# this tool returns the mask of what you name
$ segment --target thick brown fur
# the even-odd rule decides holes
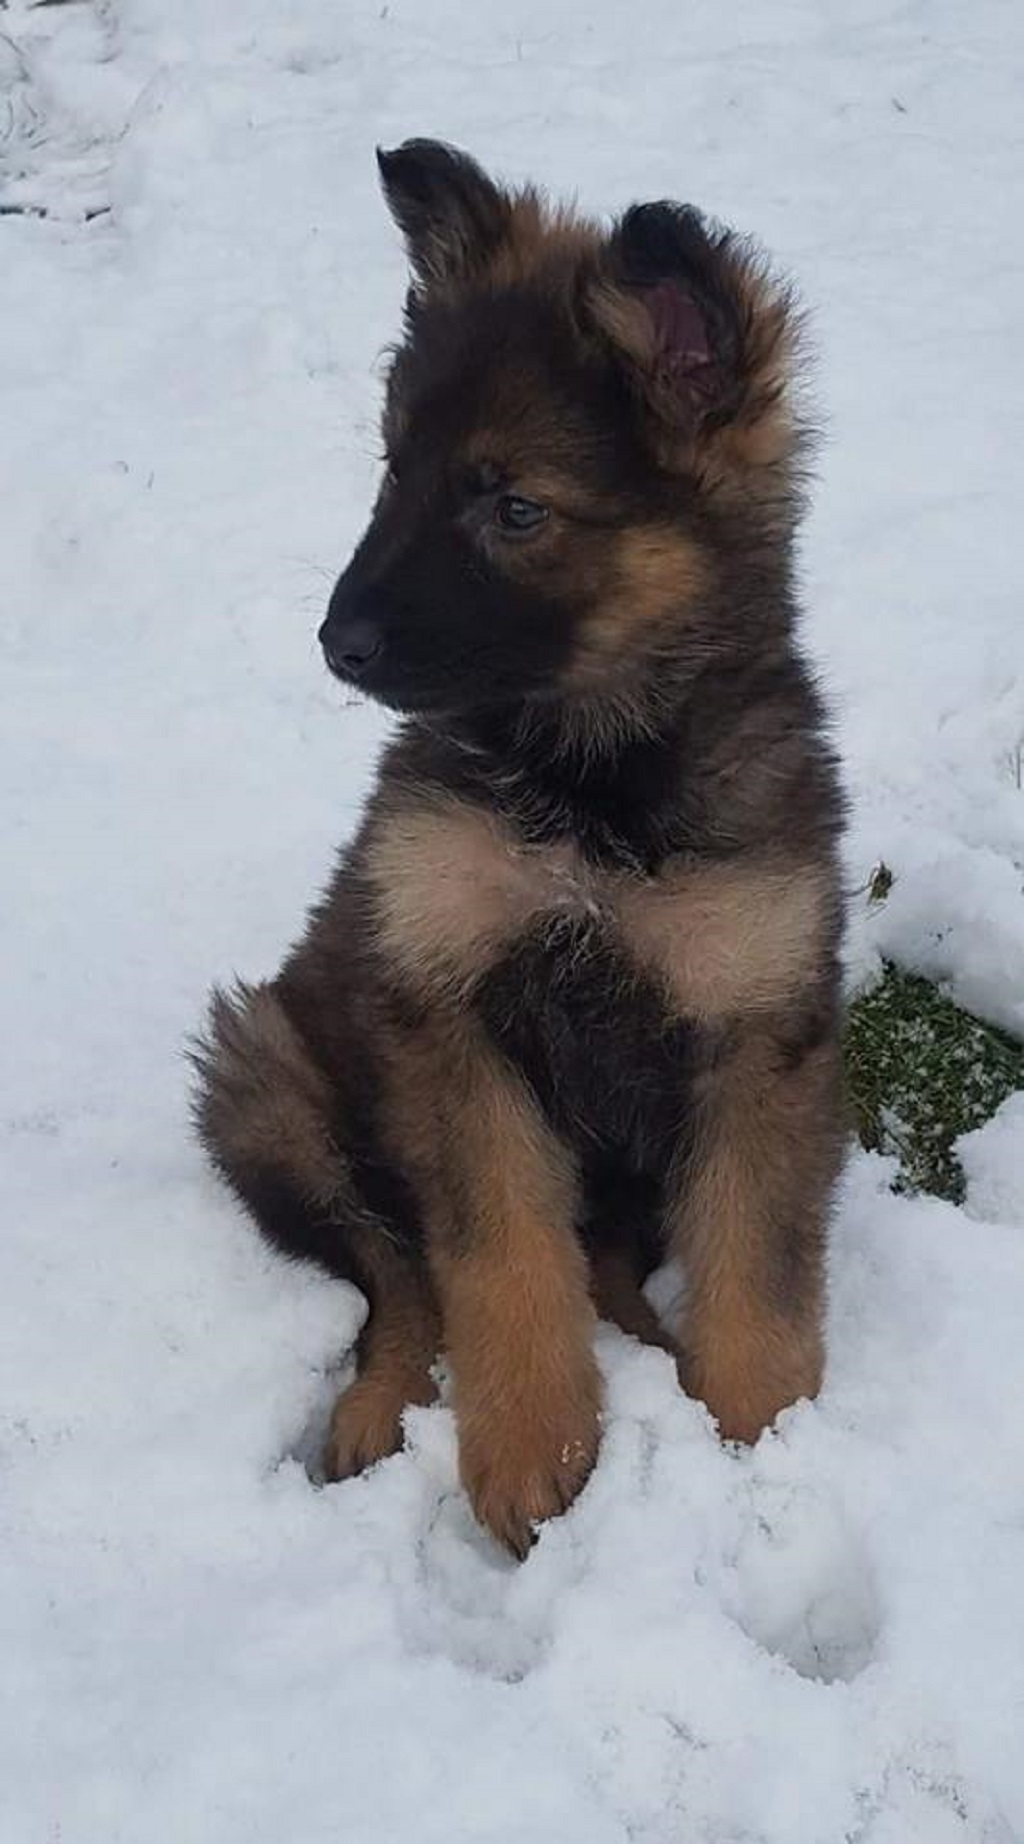
[[[356,1281],[370,1300],[356,1382],[335,1409],[326,1466],[339,1478],[395,1450],[405,1403],[430,1401],[435,1352],[450,1355],[463,1479],[481,1522],[521,1555],[540,1521],[571,1503],[597,1457],[601,1401],[591,1337],[597,1313],[675,1354],[683,1383],[710,1406],[724,1436],[752,1441],[785,1405],[818,1389],[823,1366],[823,1265],[830,1194],[844,1148],[838,1033],[840,797],[819,699],[795,643],[791,546],[802,503],[802,431],[793,392],[799,328],[791,300],[749,246],[681,205],[635,206],[609,230],[496,186],[469,158],[430,141],[379,157],[388,202],[407,239],[413,278],[383,415],[388,468],[371,525],[335,590],[321,636],[331,669],[404,714],[357,833],[299,943],[272,984],[217,995],[199,1052],[198,1124],[209,1153],[275,1245]],[[686,1317],[663,1328],[640,1289],[669,1253],[687,1269]]]

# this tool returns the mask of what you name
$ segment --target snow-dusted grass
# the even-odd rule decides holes
[[[896,1188],[927,1192],[960,1203],[965,1198],[966,1180],[955,1146],[958,1138],[983,1126],[1013,1093],[1024,1090],[1024,1046],[1004,1032],[981,1021],[954,1004],[935,983],[885,961],[878,979],[849,1002],[845,1035],[847,1083],[860,1142],[866,1149],[894,1154],[899,1166]]]
[[[830,435],[805,553],[807,640],[826,675],[855,804],[847,857],[852,890],[883,855],[898,881],[850,940],[852,981],[886,957],[948,983],[959,1002],[1019,1035],[1024,1019],[1024,801],[1011,764],[1024,727],[1020,519],[1024,410],[1019,82],[1024,20],[1009,0],[860,5],[859,0],[657,0],[629,9],[596,0],[388,0],[185,0],[46,6],[0,7],[0,204],[0,292],[5,1048],[0,1110],[6,1203],[3,1269],[0,1836],[14,1844],[622,1844],[1007,1844],[1024,1837],[1024,1116],[1018,1096],[962,1145],[966,1206],[890,1194],[890,1163],[864,1154],[852,1163],[835,1227],[828,1387],[749,1454],[725,1451],[660,1356],[601,1333],[609,1406],[601,1465],[579,1503],[516,1569],[475,1531],[457,1487],[448,1409],[415,1413],[407,1452],[364,1480],[318,1492],[303,1466],[362,1312],[350,1290],[273,1263],[205,1173],[187,1134],[180,1045],[212,976],[272,970],[364,793],[383,721],[328,688],[312,644],[318,609],[374,490],[377,354],[398,325],[402,259],[376,194],[371,146],[420,131],[447,134],[498,167],[610,207],[638,196],[688,195],[763,237],[813,303]]]

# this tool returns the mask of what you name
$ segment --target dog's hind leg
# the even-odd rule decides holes
[[[644,1344],[659,1348],[672,1356],[681,1372],[683,1363],[680,1344],[663,1325],[643,1292],[630,1253],[621,1248],[605,1247],[595,1251],[590,1258],[591,1293],[598,1316]]]
[[[325,1460],[328,1477],[345,1478],[397,1450],[402,1440],[402,1411],[408,1402],[429,1403],[436,1391],[430,1374],[440,1339],[438,1316],[426,1267],[418,1255],[362,1198],[337,1128],[338,1103],[328,1077],[315,1060],[273,986],[237,986],[231,994],[214,994],[207,1029],[193,1055],[199,1078],[195,1107],[198,1133],[213,1162],[250,1211],[267,1240],[289,1255],[314,1261],[364,1291],[370,1312],[357,1348],[357,1380],[339,1397],[332,1419]]]
[[[438,1394],[431,1371],[441,1343],[440,1321],[428,1275],[421,1265],[391,1250],[385,1283],[379,1267],[369,1316],[357,1348],[357,1379],[339,1396],[332,1415],[324,1457],[325,1475],[334,1481],[349,1477],[399,1449],[403,1440],[402,1415],[409,1404],[430,1404]]]

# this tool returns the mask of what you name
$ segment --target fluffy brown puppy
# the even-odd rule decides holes
[[[601,1393],[591,1342],[596,1313],[677,1352],[683,1385],[707,1404],[725,1437],[749,1440],[821,1379],[823,1262],[829,1202],[844,1143],[838,1039],[839,793],[818,696],[794,641],[793,535],[801,507],[801,433],[791,397],[796,328],[790,300],[747,244],[676,203],[636,205],[608,230],[493,183],[465,154],[417,140],[379,158],[385,194],[407,241],[413,277],[383,413],[387,468],[370,526],[334,591],[320,637],[330,670],[404,715],[355,838],[276,981],[216,995],[201,1051],[198,1119],[205,1146],[273,1244],[354,1280],[370,1301],[357,1378],[334,1411],[327,1470],[341,1478],[397,1448],[405,1403],[429,1401],[438,1348],[450,1356],[464,1482],[480,1520],[516,1552],[580,1490],[597,1456]],[[684,1323],[662,1331],[640,1288],[667,1255],[681,1257],[688,1280]]]

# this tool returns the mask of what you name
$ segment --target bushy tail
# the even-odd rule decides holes
[[[337,1110],[328,1078],[315,1061],[272,985],[237,984],[230,992],[214,991],[205,1032],[196,1041],[190,1053],[199,1078],[193,1102],[197,1132],[213,1163],[248,1208],[268,1241],[291,1256],[315,1260],[334,1274],[372,1290],[373,1251],[389,1240],[389,1231],[359,1197],[345,1151],[337,1142],[334,1123]]]

